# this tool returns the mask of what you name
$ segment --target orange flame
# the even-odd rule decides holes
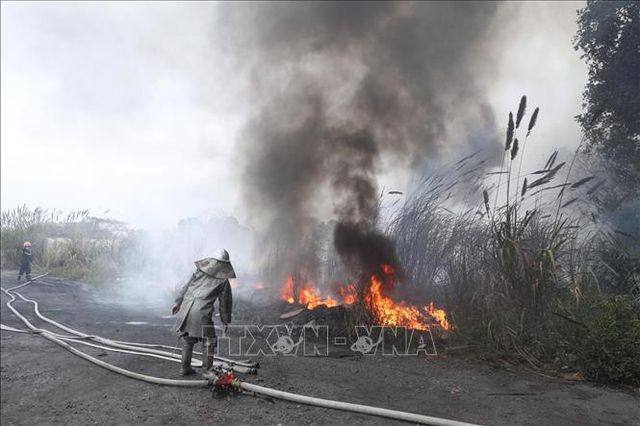
[[[372,275],[370,288],[365,300],[370,310],[374,315],[379,324],[393,326],[403,326],[417,330],[427,330],[430,318],[436,321],[439,326],[445,330],[453,330],[453,325],[447,320],[446,311],[436,308],[433,302],[424,306],[424,313],[420,311],[416,306],[409,305],[402,301],[396,302],[391,298],[383,294],[383,280],[376,275]],[[381,267],[386,282],[392,284],[395,279],[395,270],[389,265],[384,264]]]
[[[323,298],[317,294],[315,288],[311,286],[300,288],[298,295],[298,302],[301,304],[306,305],[308,309],[313,309],[320,305],[324,305],[328,307],[333,307],[338,305],[337,301],[331,297]]]
[[[295,297],[294,278],[289,274],[281,291],[281,298],[291,304],[296,302],[302,305],[306,305],[308,309],[313,309],[321,305],[324,305],[328,307],[338,306],[339,302],[331,297],[322,297],[317,292],[315,286],[312,282],[307,283],[304,287],[299,288],[297,294],[297,300]]]
[[[357,290],[355,284],[351,284],[346,286],[339,288],[339,292],[344,304],[349,305],[354,304],[357,299]]]
[[[436,308],[432,302],[424,307],[424,308],[433,319],[435,319],[444,330],[453,330],[453,325],[447,320],[447,316],[445,311],[441,309]]]
[[[444,330],[450,330],[454,328],[447,318],[446,311],[437,308],[432,301],[421,309],[402,301],[396,302],[390,297],[384,294],[385,289],[392,288],[396,279],[393,267],[386,264],[381,265],[382,277],[374,273],[370,279],[370,285],[364,298],[367,308],[373,315],[379,325],[396,326],[402,326],[416,330],[428,330],[429,324],[437,324]],[[322,297],[313,282],[308,282],[298,289],[296,298],[294,278],[289,274],[281,290],[281,298],[291,305],[296,302],[302,305],[306,305],[309,310],[322,305],[329,307],[337,306],[342,303],[348,305],[354,304],[358,299],[358,293],[356,284],[349,284],[338,289],[342,301],[340,302],[332,297]]]
[[[290,304],[294,303],[295,299],[294,298],[294,283],[293,278],[290,274],[287,278],[281,291],[281,295],[282,299],[286,301]]]
[[[393,277],[395,273],[394,268],[387,264],[384,264],[380,266],[384,274],[390,277]]]
[[[390,298],[382,294],[382,280],[375,275],[371,275],[371,286],[365,298],[366,303],[380,325],[395,326],[402,326],[417,330],[428,330],[424,320],[424,315],[414,306],[407,305],[403,302],[397,303]],[[387,268],[383,267],[384,273],[394,271],[386,264]]]

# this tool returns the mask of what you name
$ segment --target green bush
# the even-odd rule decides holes
[[[624,383],[634,386],[640,386],[640,305],[630,296],[607,296],[589,304],[583,315],[583,321],[588,328],[579,342],[576,353],[578,366],[589,379],[602,383]]]

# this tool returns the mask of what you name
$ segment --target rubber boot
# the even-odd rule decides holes
[[[30,274],[27,274],[26,276],[26,280],[28,281],[32,281],[30,280],[32,279]]]
[[[215,352],[217,345],[217,338],[205,338],[205,340],[203,343],[203,347],[204,351],[203,356],[203,372],[210,370],[213,365],[214,358]]]
[[[185,340],[182,353],[182,370],[181,372],[182,376],[186,376],[191,375],[196,373],[194,369],[191,367],[192,355],[193,351],[194,343]]]
[[[214,356],[206,356],[204,357],[203,358],[203,370],[210,370],[213,365]]]
[[[20,283],[22,279],[22,275],[19,275],[17,279],[17,282]]]

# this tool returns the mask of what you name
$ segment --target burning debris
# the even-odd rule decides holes
[[[380,269],[382,274],[372,274],[363,291],[364,296],[363,300],[364,306],[378,325],[407,327],[416,330],[427,330],[429,326],[436,326],[445,331],[453,330],[453,326],[449,321],[444,310],[436,308],[434,302],[430,302],[421,308],[402,301],[396,302],[386,289],[392,290],[397,282],[395,271],[390,265],[383,264]],[[339,287],[338,291],[339,297],[323,296],[317,286],[312,282],[305,282],[297,287],[293,276],[289,275],[282,286],[280,298],[290,304],[304,305],[309,310],[313,310],[321,306],[328,308],[344,305],[353,305],[359,300],[356,284],[349,284]],[[299,315],[300,311],[294,311]]]
[[[384,288],[393,288],[396,282],[395,271],[390,265],[382,265],[382,269],[383,273],[382,277],[375,275],[371,276],[369,290],[365,297],[366,305],[373,314],[380,325],[397,326],[402,326],[418,330],[426,330],[429,323],[440,326],[443,330],[452,330],[451,324],[447,321],[446,314],[443,310],[436,309],[433,302],[426,306],[421,310],[414,306],[401,301],[396,303],[393,298],[384,294]]]
[[[317,288],[313,282],[306,283],[296,289],[295,283],[293,278],[290,274],[286,280],[281,291],[281,295],[283,300],[290,304],[297,303],[301,305],[304,305],[311,310],[321,305],[329,307],[334,307],[339,304],[337,300],[331,297],[323,297],[318,294]]]

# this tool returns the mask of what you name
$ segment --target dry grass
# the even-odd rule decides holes
[[[561,184],[555,182],[565,163],[555,165],[558,153],[554,152],[542,169],[522,175],[522,155],[526,141],[536,124],[539,110],[535,109],[527,127],[523,149],[520,154],[517,133],[525,114],[526,99],[522,98],[514,126],[513,115],[509,115],[504,157],[496,186],[494,172],[476,176],[478,183],[476,194],[453,194],[444,190],[468,171],[459,162],[421,181],[389,223],[387,232],[396,242],[399,256],[413,287],[446,306],[456,324],[459,337],[482,349],[482,353],[520,359],[535,368],[552,368],[555,361],[567,363],[595,378],[576,354],[587,336],[602,335],[579,319],[586,305],[609,306],[592,302],[607,299],[612,293],[605,284],[619,281],[617,294],[640,294],[638,257],[620,255],[622,248],[629,245],[633,236],[628,236],[626,241],[611,242],[611,233],[588,227],[589,217],[569,212],[566,208],[589,203],[585,195],[597,190],[601,183],[588,187],[594,176],[583,177],[572,183],[570,173]],[[605,267],[608,250],[614,253],[615,266]],[[525,175],[522,188],[517,183],[512,191],[511,180],[517,181]],[[512,176],[514,161],[520,161],[517,176]],[[507,175],[506,190],[500,183],[503,174]],[[632,375],[623,379],[630,383],[640,378]],[[616,327],[640,327],[633,322]],[[488,202],[492,196],[495,200],[493,209]],[[480,206],[469,210],[473,203]],[[563,202],[563,195],[570,199]]]
[[[3,211],[1,216],[2,268],[18,268],[23,241],[31,241],[34,258],[34,265],[37,269],[46,270],[73,279],[82,279],[90,281],[102,281],[120,276],[127,265],[127,253],[134,243],[131,232],[120,222],[110,219],[92,217],[87,210],[77,211],[67,213],[39,208],[32,209],[22,206],[14,209]]]

